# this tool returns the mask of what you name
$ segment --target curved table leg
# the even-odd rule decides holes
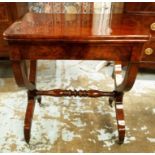
[[[28,144],[29,143],[31,134],[31,127],[33,115],[34,110],[35,106],[35,100],[33,96],[29,90],[28,93],[28,103],[26,111],[25,119],[24,124],[24,134],[25,140]]]
[[[37,98],[35,92],[35,88],[34,90],[30,90],[29,88],[28,93],[28,103],[26,111],[24,126],[24,134],[26,142],[29,143],[30,139],[31,126],[33,117],[33,114],[35,106],[35,101]],[[36,87],[36,73],[37,61],[30,61],[30,67],[29,78],[29,82],[33,84],[34,88]]]
[[[125,122],[124,118],[123,103],[123,93],[118,93],[117,91],[115,101],[116,119],[117,121],[118,135],[119,139],[118,143],[121,144],[124,142],[125,134]]]
[[[25,116],[24,129],[24,134],[25,140],[28,144],[29,143],[30,137],[31,127],[33,115],[35,104],[35,100],[37,99],[40,105],[41,103],[41,98],[40,96],[36,96],[35,92],[36,88],[36,70],[37,62],[36,60],[32,61],[30,61],[29,78],[28,76],[27,69],[28,71],[26,64],[24,60],[18,61],[20,60],[13,60],[12,63],[12,65],[16,82],[20,87],[26,87],[28,90],[28,103]]]
[[[26,63],[25,61],[12,61],[12,66],[14,75],[16,82],[19,87],[25,87],[25,78],[27,78],[27,74]]]
[[[26,75],[28,75],[27,71],[26,62],[24,60],[18,61],[20,60],[15,60],[13,61],[12,62],[12,66],[16,82],[19,87],[25,87],[29,90],[33,90],[35,89],[35,85],[31,82],[33,81],[29,81],[28,76]]]
[[[123,81],[120,82],[122,83],[117,84],[117,75],[122,74],[121,73],[121,70],[118,69],[118,74],[117,73],[117,68],[116,70],[117,66],[115,69],[114,78],[115,80],[115,91],[122,92],[129,91],[132,87],[134,83],[135,82],[139,67],[139,64],[141,52],[143,45],[141,44],[138,45],[133,47],[132,50],[131,56],[130,59],[130,63],[128,63],[125,75]],[[116,62],[116,63],[121,65],[121,62]]]
[[[30,69],[29,80],[35,87],[36,85],[36,71],[37,65],[37,61],[30,61]],[[36,96],[35,94],[35,98],[38,102],[40,106],[41,104],[41,96]]]
[[[118,132],[119,140],[119,144],[122,144],[124,142],[125,134],[125,123],[123,107],[123,96],[124,92],[130,90],[132,87],[135,81],[138,70],[138,64],[134,63],[128,64],[124,79],[123,79],[122,75],[121,64],[120,62],[116,62],[116,65],[114,67],[114,71],[115,89],[115,94],[114,98],[109,98],[109,104],[112,104],[113,101],[115,101],[115,106],[116,116]]]
[[[115,85],[116,91],[121,92],[129,91],[132,87],[136,79],[136,77],[138,72],[139,64],[135,63],[132,63],[128,64],[124,79],[123,80],[120,84],[115,83]],[[116,77],[117,79],[116,73],[115,76],[115,81],[117,81]]]

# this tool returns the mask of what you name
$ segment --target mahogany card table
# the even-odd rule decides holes
[[[155,45],[154,43],[155,39],[155,16],[128,15],[122,14],[106,14],[103,19],[101,14],[47,14],[27,13],[22,19],[13,23],[3,34],[5,40],[7,40],[10,47],[10,61],[11,59],[15,80],[19,87],[25,87],[28,91],[28,103],[25,117],[24,130],[25,141],[29,144],[32,119],[36,100],[41,104],[41,95],[60,97],[68,96],[91,97],[101,97],[105,96],[109,97],[109,103],[112,107],[112,103],[114,103],[115,107],[118,132],[118,142],[122,145],[125,135],[125,124],[123,108],[123,98],[124,92],[129,91],[132,87],[135,81],[138,70],[139,63],[145,62],[150,64],[155,62],[155,51],[154,53]],[[37,90],[36,85],[36,65],[38,59],[47,60],[101,60],[113,61],[115,62],[113,76],[115,88],[112,92],[97,90],[64,90],[59,88],[50,90]],[[126,71],[122,81],[116,80],[120,77],[121,71],[121,64],[126,63]],[[30,63],[29,67],[25,64],[28,59]]]

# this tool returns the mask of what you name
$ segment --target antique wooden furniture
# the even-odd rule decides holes
[[[26,87],[28,90],[28,103],[25,118],[24,133],[26,142],[29,143],[30,137],[31,124],[32,120],[35,103],[36,99],[41,105],[41,96],[44,95],[60,97],[65,96],[95,97],[109,96],[110,106],[114,100],[115,105],[118,130],[119,144],[123,143],[125,135],[125,125],[123,109],[123,98],[124,92],[129,91],[133,86],[138,70],[139,63],[143,60],[153,63],[155,60],[154,44],[152,44],[155,38],[154,37],[155,28],[154,24],[155,20],[155,16],[143,17],[137,15],[133,16],[120,14],[121,15],[112,15],[108,22],[107,26],[105,29],[106,24],[102,25],[103,23],[98,20],[94,20],[100,15],[94,14],[43,14],[27,13],[21,20],[14,23],[4,32],[4,39],[7,40],[10,46],[10,58],[12,62],[12,65],[16,82],[20,87]],[[107,92],[96,90],[64,90],[60,89],[48,90],[36,90],[36,64],[38,59],[50,59],[55,60],[59,59],[76,60],[112,60],[116,62],[114,75],[115,85],[115,89],[111,92]],[[121,72],[121,68],[120,66],[121,62],[127,62],[127,69],[124,77],[121,82],[117,80]],[[25,60],[30,60],[30,67],[29,70],[25,64]],[[107,31],[102,31],[103,29]]]
[[[124,5],[124,13],[139,14],[145,15],[148,14],[152,15],[150,14],[155,14],[155,3],[153,2],[125,2]]]
[[[26,3],[18,3],[12,2],[14,3],[4,2],[0,2],[0,59],[5,58],[5,59],[9,59],[9,51],[8,47],[7,42],[3,40],[3,35],[2,35],[5,29],[10,25],[16,20],[22,16],[27,12],[28,12],[28,4]]]
[[[153,16],[154,15],[155,17],[155,2],[125,2],[124,5],[124,13],[126,14],[130,14],[134,16],[136,14],[138,14],[142,16],[148,16],[149,19],[149,16]],[[142,62],[141,60],[140,68],[144,69],[155,70],[155,63],[149,64],[151,63],[147,63],[147,60],[146,62],[144,58]],[[146,21],[145,20],[143,24],[145,24]],[[151,45],[154,47],[155,47],[155,45]]]

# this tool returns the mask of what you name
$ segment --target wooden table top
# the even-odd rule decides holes
[[[141,41],[140,42],[148,40],[150,37],[150,24],[155,21],[155,16],[128,15],[122,14],[107,14],[103,16],[100,14],[48,14],[42,13],[44,14],[34,13],[27,13],[22,19],[18,21],[13,24],[5,31],[3,35],[6,40],[33,40],[39,39],[44,40],[51,39],[49,40],[75,41],[86,40],[84,41],[103,40],[101,41],[110,40],[126,40],[126,39],[130,40]]]

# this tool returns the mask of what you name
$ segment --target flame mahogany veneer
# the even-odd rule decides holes
[[[154,53],[150,56],[145,56],[144,50],[150,46],[154,48],[155,32],[150,30],[150,26],[155,20],[155,16],[143,16],[135,15],[115,14],[111,15],[107,14],[107,21],[103,23],[99,20],[100,14],[43,14],[27,13],[22,19],[12,24],[4,33],[4,39],[7,40],[10,46],[10,58],[12,62],[12,65],[16,82],[20,87],[26,87],[28,90],[28,103],[25,118],[24,133],[26,142],[29,143],[30,137],[31,126],[34,108],[36,99],[41,105],[41,95],[45,95],[58,97],[67,96],[92,97],[96,97],[109,96],[109,103],[112,107],[112,102],[115,102],[116,116],[118,131],[119,143],[122,144],[125,136],[125,125],[123,107],[123,96],[125,91],[129,91],[133,85],[138,71],[138,67],[141,61],[145,61],[149,63],[154,63],[155,59],[155,55]],[[107,92],[96,90],[67,90],[57,89],[44,91],[36,89],[36,64],[38,59],[63,60],[111,60],[116,62],[114,66],[114,73],[115,89],[111,92]],[[127,69],[124,77],[121,83],[117,83],[118,75],[121,74],[121,63],[127,63]],[[30,65],[29,69],[26,65],[25,60],[30,60]]]

